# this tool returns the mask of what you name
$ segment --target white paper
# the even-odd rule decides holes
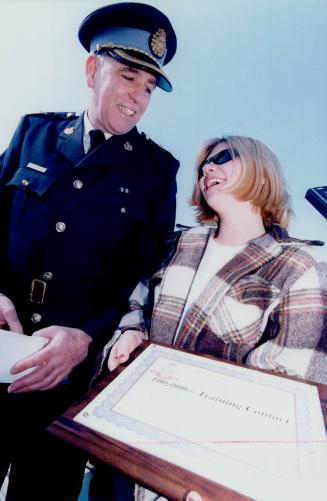
[[[325,500],[326,492],[327,447],[326,436],[318,394],[315,386],[259,372],[159,346],[151,345],[90,403],[74,419],[80,423],[233,489],[255,499],[267,501],[283,501],[308,499]]]
[[[29,336],[20,334],[13,332],[0,329],[0,383],[10,383],[31,372],[33,368],[21,372],[15,375],[10,374],[10,370],[13,365],[38,351],[48,343],[48,339],[38,336]]]

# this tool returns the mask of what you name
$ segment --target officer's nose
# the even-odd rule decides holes
[[[145,100],[145,90],[139,86],[134,86],[130,89],[129,94],[130,97],[136,104],[141,105],[142,105]]]

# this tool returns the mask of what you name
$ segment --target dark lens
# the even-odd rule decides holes
[[[231,153],[230,150],[226,149],[221,151],[213,157],[212,158],[211,160],[214,164],[219,165],[226,163],[232,160],[232,158],[233,158]]]
[[[203,164],[202,167],[207,164],[212,163],[216,165],[221,165],[228,162],[232,160],[233,158],[232,153],[235,157],[239,157],[238,151],[234,150],[225,149],[213,156],[208,158]]]
[[[205,160],[199,168],[199,178],[203,176],[203,167],[208,164],[213,163],[216,165],[221,165],[230,161],[239,156],[238,152],[234,149],[232,150],[226,149],[221,151],[215,155]]]

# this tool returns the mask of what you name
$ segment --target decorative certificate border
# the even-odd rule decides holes
[[[111,383],[87,406],[73,419],[91,428],[123,441],[133,446],[184,467],[250,496],[258,498],[265,492],[265,499],[270,499],[267,495],[267,485],[270,485],[271,499],[283,499],[281,492],[298,497],[301,493],[305,492],[305,484],[310,480],[310,493],[313,480],[316,486],[320,483],[320,473],[322,469],[322,461],[326,470],[326,437],[317,389],[315,386],[226,363],[206,358],[193,354],[158,345],[151,344]],[[230,377],[237,381],[248,382],[283,393],[291,394],[294,401],[294,414],[296,418],[296,443],[290,444],[297,449],[297,463],[296,474],[289,478],[285,475],[256,467],[246,460],[241,461],[214,449],[205,443],[193,442],[182,437],[177,433],[169,433],[161,428],[132,417],[133,413],[124,413],[119,409],[121,403],[149,371],[153,371],[156,363],[162,359],[179,364],[183,364],[219,375]],[[255,475],[262,480],[254,485],[248,480]],[[152,444],[160,444],[162,449],[158,453]],[[300,482],[301,489],[292,490]],[[208,468],[200,468],[204,463]],[[211,464],[216,466],[210,471]],[[163,378],[170,376],[163,374]]]

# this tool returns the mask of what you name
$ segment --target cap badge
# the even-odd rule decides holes
[[[160,28],[153,34],[152,35],[150,41],[150,46],[152,53],[160,58],[163,56],[166,48],[166,34],[164,30],[165,29]]]

